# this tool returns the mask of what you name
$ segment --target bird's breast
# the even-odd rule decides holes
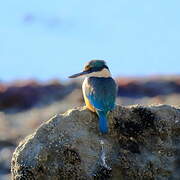
[[[95,108],[90,102],[86,94],[87,94],[87,91],[92,91],[91,88],[90,84],[88,84],[88,78],[86,78],[83,83],[82,88],[83,92],[83,96],[85,101],[86,106],[90,111],[95,112],[96,111]]]

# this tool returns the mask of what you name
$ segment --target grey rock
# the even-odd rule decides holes
[[[70,110],[63,114],[54,116],[54,117],[41,125],[35,132],[24,139],[19,145],[14,152],[11,164],[12,175],[12,179],[17,180],[21,180],[26,179],[31,180],[41,180],[84,179],[102,179],[125,180],[154,180],[152,179],[162,180],[171,179],[176,180],[180,179],[180,108],[165,105],[151,106],[146,107],[140,106],[132,106],[126,107],[116,106],[116,109],[108,115],[110,132],[105,135],[100,134],[98,128],[98,120],[97,115],[82,107]]]

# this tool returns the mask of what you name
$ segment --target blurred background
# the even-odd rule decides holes
[[[55,114],[64,112],[68,109],[84,104],[81,89],[82,78],[71,82],[67,77],[80,71],[86,62],[92,59],[105,59],[118,85],[118,94],[117,103],[123,105],[141,104],[145,105],[161,103],[180,106],[180,55],[179,51],[180,43],[180,1],[176,0],[173,1],[153,0],[146,1],[142,0],[98,0],[85,1],[75,0],[64,1],[54,0],[49,1],[37,0],[26,1],[20,0],[7,0],[1,2],[0,11],[0,125],[0,179],[5,180],[10,179],[10,162],[12,154],[19,142],[27,135],[31,133],[43,122],[47,120]]]

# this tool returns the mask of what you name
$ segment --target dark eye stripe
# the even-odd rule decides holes
[[[97,67],[91,68],[93,67],[87,66],[85,67],[85,71],[87,71],[89,73],[96,72],[100,71],[105,68],[109,70],[109,68],[105,65],[101,66],[103,67]]]
[[[109,70],[109,68],[105,65],[102,67],[98,67],[92,68],[91,67],[89,71],[92,72],[96,72],[100,71],[105,68]]]
[[[105,68],[109,70],[108,66],[104,65],[104,69]]]

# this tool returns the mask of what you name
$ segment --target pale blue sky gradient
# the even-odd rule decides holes
[[[85,63],[91,59],[106,59],[114,76],[122,75],[135,76],[139,76],[157,74],[180,74],[180,0],[174,0],[170,1],[158,0],[91,0],[87,1],[77,0],[53,0],[49,1],[39,0],[31,0],[27,1],[21,0],[8,0],[0,2],[0,80],[7,81],[17,79],[23,79],[36,78],[41,80],[45,80],[55,78],[65,79],[72,74],[80,71]]]

